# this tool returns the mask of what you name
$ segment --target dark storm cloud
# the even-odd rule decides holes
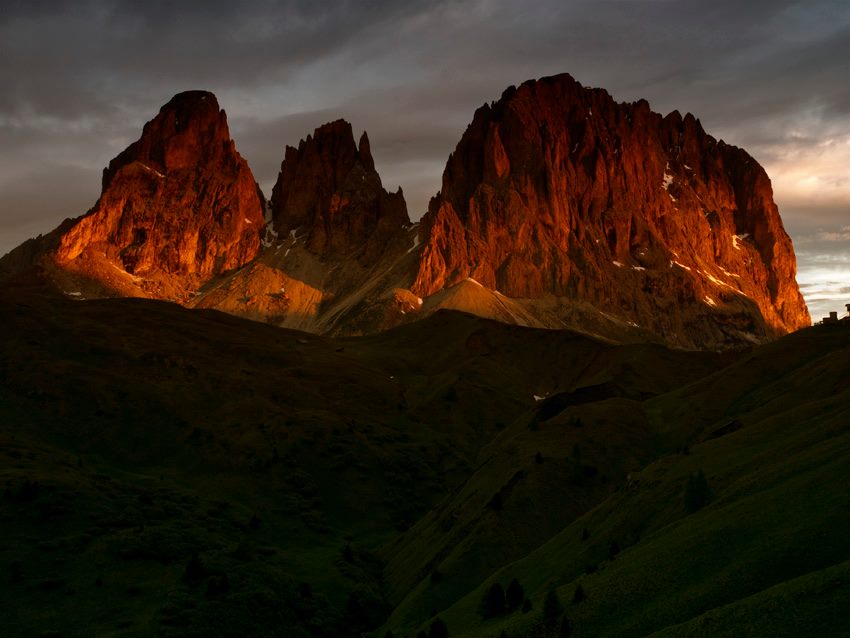
[[[148,116],[151,99],[198,86],[249,92],[256,86],[287,82],[295,70],[352,46],[352,42],[421,7],[423,2],[211,2],[184,3],[147,1],[91,2],[46,3],[33,7],[26,3],[14,3],[0,16],[0,56],[6,61],[0,70],[4,90],[0,97],[0,112],[7,117],[43,116],[72,120],[84,117]]]
[[[96,198],[97,180],[87,189],[72,187],[87,172],[93,175],[137,135],[142,125],[175,93],[192,87],[213,90],[228,113],[236,142],[267,194],[276,176],[285,144],[293,145],[323,122],[344,116],[358,133],[366,128],[384,185],[404,188],[412,217],[419,217],[439,186],[442,167],[478,105],[498,98],[504,88],[530,78],[567,71],[586,85],[605,87],[619,101],[647,98],[657,111],[693,111],[711,134],[747,149],[769,170],[786,225],[796,239],[838,231],[850,222],[850,82],[850,5],[844,0],[714,0],[541,0],[528,4],[509,0],[405,1],[222,1],[193,2],[137,1],[7,2],[0,9],[0,173],[0,252],[23,239],[30,227],[13,236],[20,210],[31,210],[27,220],[43,219],[45,231],[74,209],[82,213]],[[837,241],[817,244],[818,255],[840,255],[850,244]],[[39,184],[51,184],[65,196],[38,200]],[[83,171],[72,180],[59,178],[62,165]]]

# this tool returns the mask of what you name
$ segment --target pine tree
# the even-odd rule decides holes
[[[524,590],[523,588],[516,578],[515,578],[510,581],[505,593],[505,603],[508,611],[512,611],[518,608],[523,602],[525,598]]]
[[[543,613],[543,618],[545,625],[553,628],[556,624],[563,611],[563,607],[554,586],[547,594],[544,600]]]
[[[506,603],[504,590],[499,583],[494,583],[487,591],[482,601],[481,610],[481,614],[484,619],[493,618],[506,612]]]
[[[440,618],[436,618],[431,624],[429,630],[428,638],[448,638],[448,630],[446,625],[444,621]]]
[[[710,493],[707,480],[702,470],[690,476],[686,485],[684,497],[685,510],[689,513],[696,512],[707,504],[709,499]]]
[[[580,582],[576,587],[573,597],[573,603],[579,603],[586,599],[586,595]]]

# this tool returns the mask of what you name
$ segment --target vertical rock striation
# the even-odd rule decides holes
[[[654,113],[644,99],[632,104],[616,103],[603,89],[587,89],[565,74],[508,88],[497,102],[479,108],[445,168],[441,191],[431,202],[419,230],[424,247],[412,291],[424,297],[469,278],[513,298],[536,299],[549,296],[591,304],[599,310],[653,332],[669,343],[687,347],[720,347],[747,340],[760,341],[809,324],[809,315],[795,280],[796,265],[792,244],[782,225],[766,172],[744,151],[709,136],[692,115]]]

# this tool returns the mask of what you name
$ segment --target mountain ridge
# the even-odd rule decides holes
[[[706,134],[696,118],[673,111],[665,117],[651,111],[647,102],[616,103],[604,89],[586,89],[567,74],[529,81],[505,91],[499,101],[480,107],[447,164],[440,193],[431,202],[419,228],[424,251],[412,290],[423,297],[470,277],[513,298],[540,298],[548,295],[581,299],[645,327],[669,341],[692,347],[698,339],[688,339],[688,332],[716,342],[724,338],[699,325],[706,314],[727,325],[727,329],[762,340],[809,324],[808,314],[794,279],[796,268],[792,245],[780,222],[767,175],[749,155]]]
[[[565,73],[507,88],[499,100],[479,108],[446,165],[441,189],[420,222],[411,224],[402,192],[384,190],[365,131],[356,143],[351,125],[342,119],[321,126],[295,146],[288,146],[268,205],[227,132],[226,121],[213,95],[199,90],[177,95],[145,128],[141,136],[104,169],[103,193],[92,211],[0,259],[0,273],[14,273],[35,262],[41,263],[62,290],[80,290],[82,297],[135,295],[174,300],[190,307],[212,307],[273,324],[332,334],[372,334],[448,307],[527,326],[574,329],[622,342],[654,341],[689,349],[726,349],[769,340],[810,323],[796,280],[794,252],[773,201],[769,177],[746,152],[707,135],[693,115],[653,113],[647,102],[617,103],[604,89],[588,89]],[[150,232],[161,208],[170,206],[179,193],[184,213],[170,230]],[[183,174],[181,187],[161,194],[157,183]],[[226,183],[240,184],[223,197],[208,198]],[[209,167],[192,179],[190,167]]]

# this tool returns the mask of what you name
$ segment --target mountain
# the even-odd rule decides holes
[[[745,151],[709,137],[695,117],[674,112],[664,117],[651,111],[647,102],[617,103],[604,90],[584,88],[566,73],[509,88],[497,102],[479,108],[447,164],[440,193],[432,200],[420,228],[423,249],[412,292],[425,298],[471,279],[536,311],[542,322],[553,325],[575,301],[660,337],[667,343],[686,347],[719,347],[747,341],[760,342],[810,324],[808,313],[795,281],[795,256],[773,200],[770,182],[763,169]],[[594,321],[592,313],[578,322],[588,330]]]
[[[395,193],[389,193],[384,189],[374,164],[367,134],[363,133],[356,146],[351,125],[342,119],[320,127],[296,148],[287,145],[279,176],[273,190],[270,203],[275,230],[285,235],[303,229],[302,237],[308,250],[319,256],[334,256],[352,254],[365,264],[377,261],[390,238],[399,234],[399,229],[411,225],[401,188]]]
[[[229,134],[226,117],[213,94],[202,91],[188,91],[174,96],[144,128],[141,137],[111,161],[103,173],[101,197],[90,211],[76,220],[67,220],[51,234],[19,249],[4,259],[3,270],[20,270],[20,253],[30,253],[28,259],[40,264],[61,289],[85,296],[144,296],[185,301],[210,277],[239,267],[255,258],[261,249],[260,239],[265,223],[263,197],[245,160],[239,155]]]
[[[190,304],[195,307],[221,309],[241,316],[311,332],[356,334],[384,329],[403,322],[405,314],[419,309],[419,301],[405,287],[415,269],[416,256],[411,250],[416,230],[411,224],[401,189],[394,193],[386,191],[376,170],[365,131],[356,145],[351,124],[340,119],[318,128],[295,148],[288,146],[270,202],[271,222],[266,232],[263,252],[254,262],[227,276],[210,282]]]
[[[849,512],[844,478],[850,470],[848,321],[806,329],[746,352],[690,352],[649,344],[615,345],[567,331],[528,329],[447,310],[374,336],[331,338],[269,326],[210,310],[192,311],[156,300],[116,298],[78,302],[29,276],[0,288],[0,550],[3,635],[322,636],[414,636],[440,617],[453,637],[538,636],[547,592],[555,590],[576,635],[839,635],[848,624]],[[482,615],[481,602],[492,585],[518,580],[529,606]]]
[[[478,111],[447,166],[441,190],[421,224],[410,224],[402,194],[384,190],[365,133],[357,143],[350,123],[336,120],[287,150],[269,207],[230,139],[224,114],[208,92],[176,95],[104,172],[104,193],[89,213],[19,247],[0,261],[0,629],[3,636],[204,636],[533,638],[556,635],[631,637],[843,635],[850,624],[850,501],[845,484],[850,468],[850,319],[802,329],[808,318],[794,281],[794,254],[772,201],[768,177],[747,154],[705,135],[695,118],[653,114],[645,103],[615,104],[606,93],[559,76],[525,84]]]
[[[113,160],[105,171],[103,194],[90,213],[22,246],[0,260],[0,276],[40,263],[60,289],[83,297],[140,296],[174,300],[190,307],[213,308],[276,325],[332,335],[371,334],[450,308],[524,326],[573,329],[621,343],[656,342],[689,349],[728,349],[767,341],[811,323],[795,280],[795,256],[772,196],[769,177],[748,153],[709,136],[692,115],[652,113],[647,102],[617,103],[604,90],[586,88],[565,74],[510,87],[497,102],[479,108],[446,165],[441,188],[420,224],[410,224],[402,191],[387,192],[376,170],[366,132],[356,144],[351,124],[341,119],[322,126],[295,147],[287,146],[265,218],[263,197],[229,137],[225,118],[211,94],[193,91],[175,96],[145,128],[141,139]]]

